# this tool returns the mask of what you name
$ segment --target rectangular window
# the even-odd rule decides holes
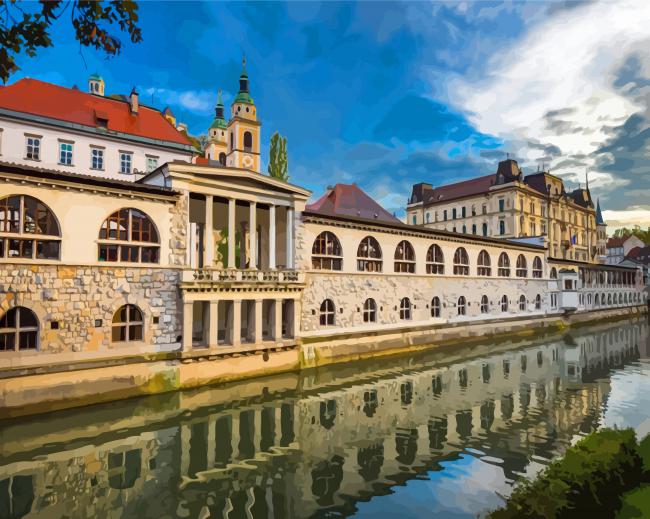
[[[458,209],[454,208],[452,210],[452,219],[456,219],[457,217],[457,210]]]
[[[461,209],[461,214],[462,218],[465,218],[466,216],[466,207],[463,206]]]
[[[158,168],[158,157],[154,156],[147,156],[146,159],[146,171],[149,172],[153,171]]]
[[[132,152],[120,152],[120,174],[132,174]]]
[[[91,148],[91,169],[98,170],[104,170],[104,150],[100,148]]]
[[[447,210],[444,210],[443,213],[443,220],[447,222],[448,216]]]
[[[499,199],[498,201],[499,207],[499,211],[502,212],[505,210],[505,203],[504,199]]]
[[[64,165],[72,165],[73,144],[68,142],[59,142],[59,164]]]
[[[32,160],[40,160],[40,155],[41,141],[40,137],[32,136],[26,136],[26,158]]]
[[[487,206],[488,205],[484,204],[482,206],[482,213],[483,215],[487,214]]]

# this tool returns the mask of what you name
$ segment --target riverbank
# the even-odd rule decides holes
[[[164,359],[150,359],[135,363],[100,366],[94,365],[86,369],[81,366],[74,370],[0,378],[0,419],[35,414],[152,394],[156,394],[269,375],[392,355],[403,355],[439,348],[453,348],[459,345],[480,347],[480,342],[532,337],[536,335],[560,333],[568,328],[638,316],[647,312],[647,307],[639,306],[562,315],[478,322],[458,322],[445,325],[410,327],[401,329],[306,338],[293,345],[216,355],[212,352],[195,351],[173,357],[168,354]]]
[[[650,491],[650,434],[638,443],[633,429],[618,430],[606,428],[590,434],[568,449],[563,458],[553,462],[533,481],[524,481],[515,489],[504,507],[491,513],[487,519],[523,519],[585,517],[616,517],[620,519],[644,518],[650,516],[650,500],[646,499]]]

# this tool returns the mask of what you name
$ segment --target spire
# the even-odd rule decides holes
[[[239,82],[239,91],[232,104],[239,103],[254,104],[253,100],[250,95],[249,86],[249,81],[247,72],[246,67],[246,60],[245,55],[242,60],[242,71],[240,75]]]
[[[599,225],[605,225],[604,219],[603,218],[599,201],[599,199],[597,199],[596,218],[596,224]]]
[[[222,100],[222,91],[223,90],[219,89],[217,103],[215,109],[215,118],[210,128],[220,128],[225,129],[227,126],[224,115],[224,108]]]

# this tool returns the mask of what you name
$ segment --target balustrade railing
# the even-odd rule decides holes
[[[187,269],[182,272],[182,282],[186,283],[197,282],[220,283],[298,283],[303,281],[302,273],[296,270],[276,270],[238,269],[223,269],[206,268],[202,269]]]

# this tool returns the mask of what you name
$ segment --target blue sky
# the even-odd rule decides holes
[[[313,190],[316,196],[334,182],[357,183],[392,211],[402,210],[413,183],[423,181],[438,184],[491,173],[507,151],[517,156],[527,172],[545,164],[575,187],[589,169],[592,194],[600,197],[612,226],[634,223],[650,224],[650,175],[648,171],[650,60],[644,51],[650,39],[650,9],[642,2],[576,3],[555,2],[353,3],[239,3],[144,2],[139,9],[144,42],[134,45],[125,40],[122,55],[109,60],[91,49],[80,50],[64,24],[54,30],[55,46],[18,62],[22,69],[10,81],[26,75],[66,85],[85,85],[88,74],[97,71],[106,79],[107,93],[128,93],[135,84],[144,103],[170,107],[195,135],[205,132],[212,119],[217,90],[222,87],[227,103],[236,91],[243,52],[247,57],[251,88],[263,125],[264,157],[274,130],[288,137],[291,181]]]

